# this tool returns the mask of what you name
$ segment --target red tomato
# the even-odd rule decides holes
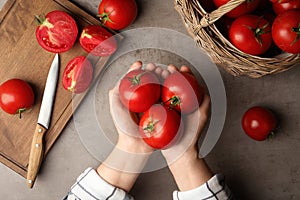
[[[282,3],[288,2],[292,0],[270,0],[271,2]]]
[[[275,43],[280,49],[289,53],[295,54],[299,54],[300,52],[300,10],[292,10],[281,13],[277,16],[274,21],[272,27],[272,36]]]
[[[20,79],[10,79],[0,85],[0,105],[2,109],[6,112],[10,114],[19,114],[21,119],[21,114],[22,112],[31,108],[34,102],[34,93],[30,85],[26,82]]]
[[[273,5],[273,9],[276,14],[279,14],[289,10],[298,9],[300,9],[300,0],[290,0],[290,1],[283,3],[274,2]]]
[[[242,120],[242,127],[246,134],[253,139],[258,141],[262,141],[266,139],[273,132],[277,125],[277,121],[273,113],[269,110],[265,108],[257,106],[256,106],[247,110],[244,114]]]
[[[162,92],[162,100],[166,105],[174,108],[183,114],[188,114],[194,111],[199,107],[202,102],[204,93],[204,89],[200,86],[196,78],[192,74],[184,72],[175,72],[167,77],[163,83]]]
[[[156,149],[164,149],[170,147],[173,143],[177,135],[180,136],[183,130],[183,124],[180,115],[174,110],[167,108],[160,104],[156,104],[152,106],[151,105],[150,109],[145,112],[141,118],[139,125],[140,133],[144,141],[150,146]]]
[[[245,15],[236,19],[232,24],[229,31],[229,38],[232,44],[242,51],[249,54],[254,55],[260,55],[264,53],[268,50],[272,43],[271,30],[269,23],[264,18],[253,15]]]
[[[70,49],[74,44],[77,38],[78,30],[75,20],[71,16],[66,13],[62,11],[55,10],[55,11],[50,12],[43,18],[36,17],[39,24],[36,30],[36,36],[37,40],[41,47],[50,52],[59,53],[64,52]]]
[[[84,27],[79,40],[80,44],[85,51],[94,55],[99,56],[108,56],[112,54],[116,51],[117,47],[117,43],[115,38],[114,38],[112,33],[109,32],[104,28],[100,26],[96,25],[87,25],[89,26]]]
[[[260,2],[260,0],[247,0],[247,1],[241,4],[237,7],[231,11],[227,13],[226,12],[226,16],[233,18],[236,18],[242,15],[244,15],[250,13],[256,9]],[[217,8],[225,4],[231,0],[213,0],[213,1]]]
[[[84,92],[89,86],[92,80],[93,76],[93,69],[92,65],[88,59],[84,56],[78,56],[71,60],[67,65],[64,70],[63,77],[63,87],[67,90],[68,90],[77,94],[80,93]]]
[[[161,88],[159,80],[157,76],[153,72],[141,70],[134,70],[127,73],[122,79],[120,83],[119,88],[120,100],[126,108],[127,108],[132,112],[144,112],[150,108],[154,104],[159,100],[161,92]]]
[[[120,30],[127,27],[128,26],[134,21],[137,15],[137,6],[135,0],[102,0],[100,4],[99,3],[98,14],[99,16],[102,24],[112,29],[116,30]]]

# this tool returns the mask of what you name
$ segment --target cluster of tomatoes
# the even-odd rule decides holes
[[[135,0],[102,0],[98,8],[101,25],[89,25],[83,28],[79,38],[79,42],[82,48],[87,52],[97,56],[109,56],[115,52],[117,48],[117,42],[112,33],[105,29],[104,26],[114,30],[120,30],[127,27],[133,22],[137,15],[137,6]],[[40,46],[47,51],[54,53],[62,53],[71,49],[77,40],[78,32],[78,27],[74,18],[64,11],[54,10],[41,17],[36,15],[36,19],[39,24],[35,33],[37,40]],[[31,108],[34,102],[34,93],[30,85],[26,81],[19,79],[10,79],[0,85],[0,107],[6,112],[10,114],[19,114]],[[88,88],[92,80],[93,74],[93,67],[90,61],[84,56],[76,56],[66,65],[63,75],[63,87],[67,90],[77,93],[82,93]]]
[[[182,115],[186,115],[192,113],[198,108],[202,101],[204,93],[204,89],[199,84],[196,78],[192,74],[185,72],[175,72],[168,76],[161,84],[159,79],[155,73],[139,69],[128,72],[121,80],[119,87],[119,94],[120,100],[125,107],[131,112],[139,114],[139,131],[143,139],[147,144],[156,149],[165,149],[172,145],[182,133],[184,127],[182,119]]]
[[[248,0],[243,3],[229,12],[224,16],[220,20],[217,24],[220,27],[221,31],[235,47],[244,52],[251,55],[274,56],[282,52],[287,52],[293,54],[300,54],[300,41],[299,37],[300,33],[300,0]],[[229,0],[213,0],[214,5],[208,7],[206,6],[211,11],[215,5],[217,8],[229,2]],[[205,8],[207,3],[203,2]]]

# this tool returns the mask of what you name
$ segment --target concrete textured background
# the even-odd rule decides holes
[[[227,113],[225,125],[221,136],[213,151],[205,158],[215,173],[224,173],[227,183],[238,199],[249,200],[292,200],[300,199],[299,183],[300,175],[300,137],[299,133],[300,127],[300,107],[299,103],[300,97],[300,64],[287,72],[258,79],[253,79],[246,77],[234,77],[228,74],[222,68],[220,71],[225,85],[227,96]],[[29,191],[23,178],[5,166],[0,164],[0,199],[16,200],[61,199],[66,194],[77,177],[88,166],[96,167],[100,163],[90,155],[81,142],[74,125],[75,121],[71,120],[43,163],[41,170],[34,188]],[[128,29],[143,27],[161,27],[175,30],[187,34],[180,18],[174,7],[172,0],[161,1],[157,0],[137,0],[139,8],[139,15],[135,22]],[[277,136],[272,140],[261,142],[254,141],[244,134],[241,128],[240,121],[245,110],[254,105],[264,105],[274,110],[281,119],[280,128]],[[141,174],[136,183],[131,193],[138,200],[168,200],[173,199],[171,195],[176,186],[168,169],[164,168],[158,171]],[[124,59],[128,62],[132,60],[144,58],[146,62],[157,59],[157,54],[141,52],[133,52]],[[73,1],[92,14],[96,15],[98,5],[100,1],[75,0]],[[167,63],[180,63],[185,61],[169,56],[162,56],[160,61]]]

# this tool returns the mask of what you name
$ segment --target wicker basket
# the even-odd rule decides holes
[[[197,0],[175,0],[175,8],[181,16],[187,30],[199,47],[206,51],[211,58],[213,62],[222,67],[231,74],[235,76],[246,75],[253,78],[258,78],[266,75],[273,74],[285,71],[300,63],[300,54],[290,54],[284,53],[272,58],[267,58],[249,55],[239,50],[230,43],[218,30],[214,23],[222,16],[247,0],[232,0],[209,14],[205,11]]]

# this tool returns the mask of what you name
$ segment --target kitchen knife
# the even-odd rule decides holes
[[[27,184],[29,188],[33,187],[36,177],[42,161],[44,153],[44,149],[43,138],[47,130],[48,130],[51,118],[53,104],[55,97],[56,90],[59,73],[59,56],[60,55],[56,54],[50,68],[46,82],[46,86],[45,87],[41,105],[36,128],[33,137],[30,154],[27,175]]]

